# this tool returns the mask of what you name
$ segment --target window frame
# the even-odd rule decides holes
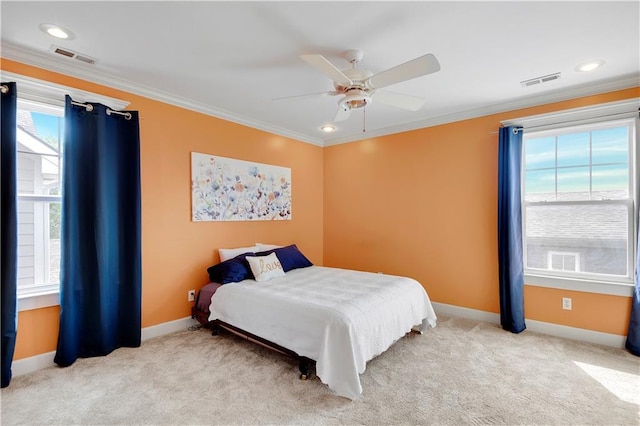
[[[638,143],[640,136],[640,121],[636,106],[633,112],[617,114],[616,118],[609,117],[569,120],[564,123],[553,123],[552,114],[532,118],[532,120],[546,120],[551,122],[528,129],[524,125],[523,132],[539,137],[550,134],[558,135],[578,132],[578,129],[593,131],[608,126],[613,123],[628,123],[632,130],[628,137],[629,160],[629,199],[612,200],[556,201],[525,201],[525,142],[523,137],[521,181],[522,234],[523,238],[523,261],[525,284],[544,287],[613,295],[632,296],[634,284],[635,261],[637,254],[640,194],[640,167],[637,162],[640,158]],[[587,205],[620,204],[627,206],[628,215],[627,262],[627,277],[601,274],[591,274],[578,272],[552,271],[525,267],[527,247],[526,240],[526,207],[533,205],[574,205],[578,203]],[[516,123],[502,122],[503,125],[517,125]],[[580,109],[577,114],[585,113],[585,109]],[[518,119],[521,123],[528,120]],[[636,99],[633,105],[638,104]]]

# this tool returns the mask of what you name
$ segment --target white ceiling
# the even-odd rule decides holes
[[[640,1],[464,2],[319,2],[135,2],[1,2],[2,56],[136,93],[314,144],[329,145],[543,103],[640,85]],[[319,97],[290,101],[273,101],[277,98],[333,90],[332,81],[300,58],[299,54],[320,53],[342,70],[351,66],[342,56],[347,49],[362,49],[365,55],[359,66],[376,73],[428,53],[436,55],[442,71],[389,87],[390,91],[426,98],[426,103],[418,112],[407,111],[374,102],[366,110],[366,122],[361,109],[353,112],[349,120],[337,123],[337,131],[330,134],[321,133],[320,126],[333,121],[339,97]],[[52,38],[38,29],[41,23],[59,24],[71,30],[76,38],[64,41]],[[53,44],[96,58],[98,63],[91,65],[49,53]],[[561,79],[523,89],[521,81],[561,71]],[[575,66],[592,58],[605,60],[605,66],[590,73],[575,72]]]

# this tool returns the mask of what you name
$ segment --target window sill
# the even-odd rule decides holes
[[[524,279],[526,285],[576,291],[610,295],[632,297],[634,288],[634,284],[628,283],[620,283],[580,279],[562,278],[538,275],[525,274]]]
[[[59,294],[58,289],[54,291],[44,292],[33,294],[18,296],[18,312],[54,306],[59,306]]]

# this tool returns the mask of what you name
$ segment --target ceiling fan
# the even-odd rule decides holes
[[[415,111],[421,108],[425,100],[419,97],[380,90],[381,89],[408,80],[440,71],[440,65],[436,57],[431,54],[424,55],[381,72],[374,74],[365,69],[356,68],[356,64],[363,58],[363,52],[359,50],[350,50],[345,53],[345,57],[352,65],[352,69],[340,70],[320,54],[306,54],[299,57],[333,80],[335,90],[331,91],[283,98],[277,100],[287,99],[304,98],[316,96],[331,96],[342,95],[338,103],[338,108],[333,121],[338,122],[348,119],[352,110],[368,107],[374,98],[378,102],[408,110]]]

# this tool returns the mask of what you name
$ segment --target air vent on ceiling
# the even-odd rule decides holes
[[[523,81],[520,82],[523,87],[527,87],[559,79],[562,73],[558,72],[556,73],[547,75]]]
[[[65,57],[83,62],[89,64],[95,64],[97,60],[87,55],[76,52],[69,49],[63,48],[58,46],[52,45],[50,50],[51,52]]]

